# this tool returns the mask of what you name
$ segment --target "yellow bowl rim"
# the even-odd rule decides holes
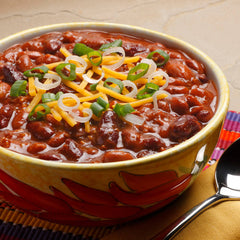
[[[120,29],[124,31],[128,30],[129,31],[134,30],[141,33],[149,34],[156,36],[183,46],[194,53],[194,54],[203,58],[214,71],[218,80],[220,89],[217,110],[213,117],[205,127],[191,138],[173,147],[162,152],[136,159],[117,162],[105,163],[65,163],[57,161],[53,161],[43,160],[25,155],[0,147],[0,156],[3,155],[28,163],[39,165],[44,165],[48,167],[72,170],[97,170],[128,167],[136,165],[137,166],[155,161],[159,161],[159,158],[163,159],[173,155],[178,152],[184,151],[184,149],[188,148],[204,139],[212,130],[215,130],[224,119],[228,109],[229,101],[229,88],[225,77],[222,71],[214,61],[207,55],[203,52],[192,45],[182,40],[164,33],[137,26],[116,23],[96,22],[70,22],[68,23],[61,23],[41,26],[21,31],[4,38],[0,40],[0,46],[10,41],[10,42],[21,37],[24,39],[24,37],[30,35],[29,37],[39,32],[50,32],[77,28],[80,29],[81,27],[87,29],[102,30],[99,28],[113,28]]]

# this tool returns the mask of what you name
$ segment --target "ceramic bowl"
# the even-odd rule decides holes
[[[23,42],[48,32],[81,29],[92,29],[117,32],[161,42],[169,47],[181,49],[202,62],[205,66],[209,77],[215,81],[219,97],[217,110],[214,116],[204,128],[194,136],[180,144],[163,152],[134,160],[110,163],[88,164],[75,164],[41,160],[16,153],[0,147],[0,196],[23,211],[47,220],[62,224],[79,225],[110,225],[117,224],[135,219],[161,208],[177,198],[193,181],[198,174],[205,166],[213,151],[218,139],[222,124],[228,109],[229,95],[228,84],[220,68],[204,53],[187,43],[165,34],[138,27],[118,24],[100,23],[66,23],[39,27],[18,33],[5,38],[0,41],[0,52],[16,43]]]

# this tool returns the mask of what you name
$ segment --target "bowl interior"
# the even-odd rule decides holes
[[[152,155],[129,161],[116,162],[110,163],[88,164],[58,163],[60,162],[47,161],[41,160],[16,153],[0,147],[0,155],[4,154],[12,157],[13,156],[22,161],[27,161],[34,162],[34,164],[46,165],[50,167],[70,168],[93,169],[126,167],[131,165],[140,164],[144,164],[150,161],[157,161],[161,158],[165,158],[169,155],[172,155],[176,152],[183,151],[187,148],[192,146],[212,132],[223,120],[227,112],[229,100],[229,91],[227,82],[223,73],[219,67],[204,53],[193,46],[183,41],[171,36],[162,33],[138,27],[120,24],[102,23],[66,23],[62,24],[58,24],[39,27],[20,32],[0,40],[0,52],[15,44],[23,42],[48,32],[84,29],[92,29],[102,31],[121,33],[146,39],[153,41],[158,41],[166,45],[171,48],[175,48],[180,49],[204,64],[209,78],[214,80],[218,93],[218,106],[215,115],[203,129],[194,136],[176,146],[162,152]]]

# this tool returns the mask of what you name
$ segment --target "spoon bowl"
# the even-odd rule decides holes
[[[173,238],[180,230],[188,224],[202,212],[215,204],[225,200],[240,200],[240,157],[239,159],[240,151],[240,138],[237,140],[228,147],[222,155],[218,162],[215,173],[215,181],[217,190],[215,194],[193,208],[179,218],[169,226],[152,238],[151,240],[169,240]]]

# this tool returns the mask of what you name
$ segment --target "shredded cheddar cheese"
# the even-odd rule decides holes
[[[32,96],[36,96],[36,89],[34,83],[34,78],[33,77],[29,77],[28,84],[29,82],[29,95]]]
[[[129,103],[134,109],[144,104],[153,102],[153,97],[150,97],[139,100],[135,94],[139,93],[149,81],[145,76],[131,81],[136,85],[136,89],[131,90],[127,87],[132,85],[126,82],[125,87],[121,88],[122,92],[118,93],[111,88],[119,87],[117,82],[107,86],[103,84],[106,78],[115,78],[119,80],[124,81],[128,79],[128,75],[117,70],[112,70],[108,67],[121,61],[120,64],[125,64],[129,70],[135,67],[140,62],[141,58],[140,56],[128,57],[123,57],[115,53],[107,56],[102,56],[102,61],[100,66],[95,66],[86,55],[80,56],[88,65],[84,65],[84,69],[82,73],[78,72],[74,73],[76,77],[73,81],[68,79],[57,70],[58,65],[66,62],[62,61],[44,65],[48,68],[49,75],[54,74],[53,79],[49,79],[45,80],[44,84],[48,84],[61,78],[61,83],[73,90],[74,98],[62,98],[60,103],[57,99],[53,99],[49,102],[44,103],[50,108],[50,112],[54,119],[60,122],[64,119],[71,127],[75,126],[79,120],[70,112],[68,108],[59,105],[62,104],[71,108],[76,104],[76,100],[80,102],[77,111],[81,112],[82,116],[86,117],[89,115],[82,110],[91,108],[92,104],[100,98],[100,97],[105,100],[107,105],[109,106],[109,98],[117,100],[121,104],[125,104]],[[36,88],[33,77],[29,77],[28,80],[29,95],[33,97],[29,105],[26,110],[29,112],[41,102],[43,94],[47,92],[46,90]],[[152,79],[151,82],[161,87],[167,82],[162,76],[157,76]],[[72,55],[66,48],[62,47],[61,46],[60,51],[66,58]],[[91,130],[91,122],[88,120],[84,121],[85,126],[85,130],[88,134]],[[69,59],[70,66],[72,63],[77,67],[82,67],[81,63],[74,60]],[[157,96],[157,99],[161,99],[167,96],[167,94],[163,93]],[[71,71],[65,64],[64,70],[64,74]],[[92,115],[92,118],[96,121],[100,120],[99,116]],[[45,106],[39,105],[38,110],[43,110]],[[96,82],[96,87],[92,88],[92,82]],[[98,78],[101,77],[100,81],[94,78]],[[88,78],[82,75],[86,74]],[[109,107],[113,109],[114,105]],[[128,94],[131,96],[126,96]]]

